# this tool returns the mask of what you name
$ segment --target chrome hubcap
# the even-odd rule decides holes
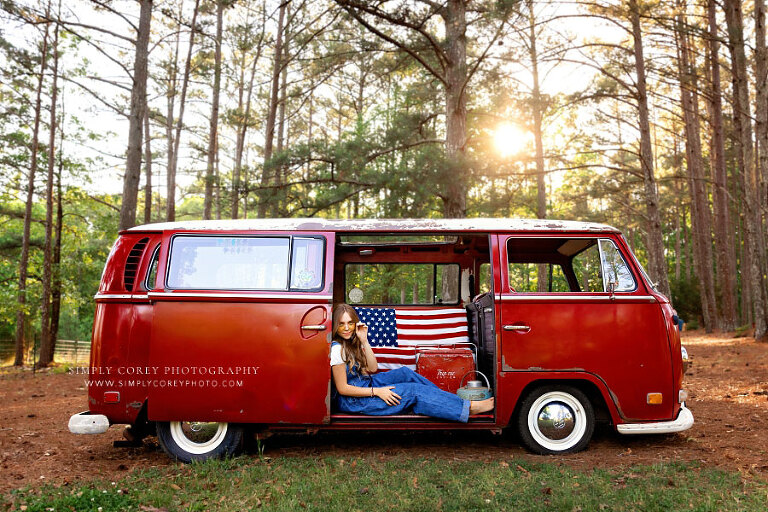
[[[216,437],[220,427],[219,422],[181,422],[181,429],[185,437],[191,442],[199,444],[207,443]]]
[[[540,410],[537,419],[538,430],[549,439],[556,440],[561,440],[566,438],[573,432],[575,425],[575,420],[573,412],[569,407],[562,403],[556,402],[548,404]]]

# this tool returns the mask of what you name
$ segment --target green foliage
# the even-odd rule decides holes
[[[75,486],[45,486],[37,490],[14,491],[9,497],[17,509],[23,505],[27,511],[69,510],[109,512],[158,509],[235,511],[261,507],[276,510],[373,510],[382,509],[424,511],[445,510],[527,510],[536,511],[567,510],[598,510],[631,511],[637,510],[762,511],[768,495],[768,488],[764,482],[743,480],[739,473],[703,468],[693,464],[670,463],[611,470],[602,469],[579,471],[557,464],[535,464],[521,460],[459,462],[442,458],[382,457],[365,456],[348,458],[334,457],[242,458],[144,470],[116,482],[96,482]]]
[[[90,339],[94,310],[93,296],[97,290],[106,257],[116,236],[118,219],[113,209],[92,199],[80,189],[73,187],[66,190],[63,195],[64,227],[62,234],[62,251],[60,269],[63,289],[60,328],[60,338],[85,340]],[[14,337],[17,306],[18,264],[23,223],[21,217],[11,213],[22,208],[19,202],[9,202],[7,210],[0,211],[0,222],[5,227],[0,241],[0,279],[13,285],[1,287],[0,296],[0,338],[8,339]],[[43,226],[38,222],[33,222],[28,279],[26,312],[35,326],[39,312],[41,290]],[[44,204],[38,202],[33,209],[33,218],[39,219],[44,216]],[[100,200],[107,202],[115,202],[115,198],[104,196]]]
[[[672,295],[672,302],[679,316],[685,321],[688,328],[695,329],[700,325],[702,314],[699,285],[697,277],[693,276],[690,280],[683,277],[679,279],[671,279],[670,284]]]

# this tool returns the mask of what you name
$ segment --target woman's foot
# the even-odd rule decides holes
[[[495,398],[490,398],[483,400],[470,402],[470,414],[479,414],[483,413],[488,412],[494,409],[495,402]]]

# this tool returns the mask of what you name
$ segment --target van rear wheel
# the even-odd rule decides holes
[[[556,454],[577,452],[586,448],[594,432],[595,420],[594,410],[590,401],[582,391],[570,386],[550,385],[534,389],[523,401],[518,419],[518,429],[523,443],[532,451],[539,454]]]
[[[197,460],[215,459],[236,455],[242,451],[244,434],[242,425],[220,422],[203,422],[171,421],[171,422],[157,422],[157,436],[160,444],[166,453],[174,459],[187,463]]]

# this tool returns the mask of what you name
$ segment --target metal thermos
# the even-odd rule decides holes
[[[488,379],[483,373],[476,370],[472,370],[464,375],[461,380],[461,384],[463,384],[466,377],[472,373],[476,373],[482,376],[485,381],[486,386],[483,386],[483,382],[479,380],[472,380],[468,381],[466,386],[460,386],[456,393],[462,399],[474,401],[483,400],[490,398],[493,396]]]

